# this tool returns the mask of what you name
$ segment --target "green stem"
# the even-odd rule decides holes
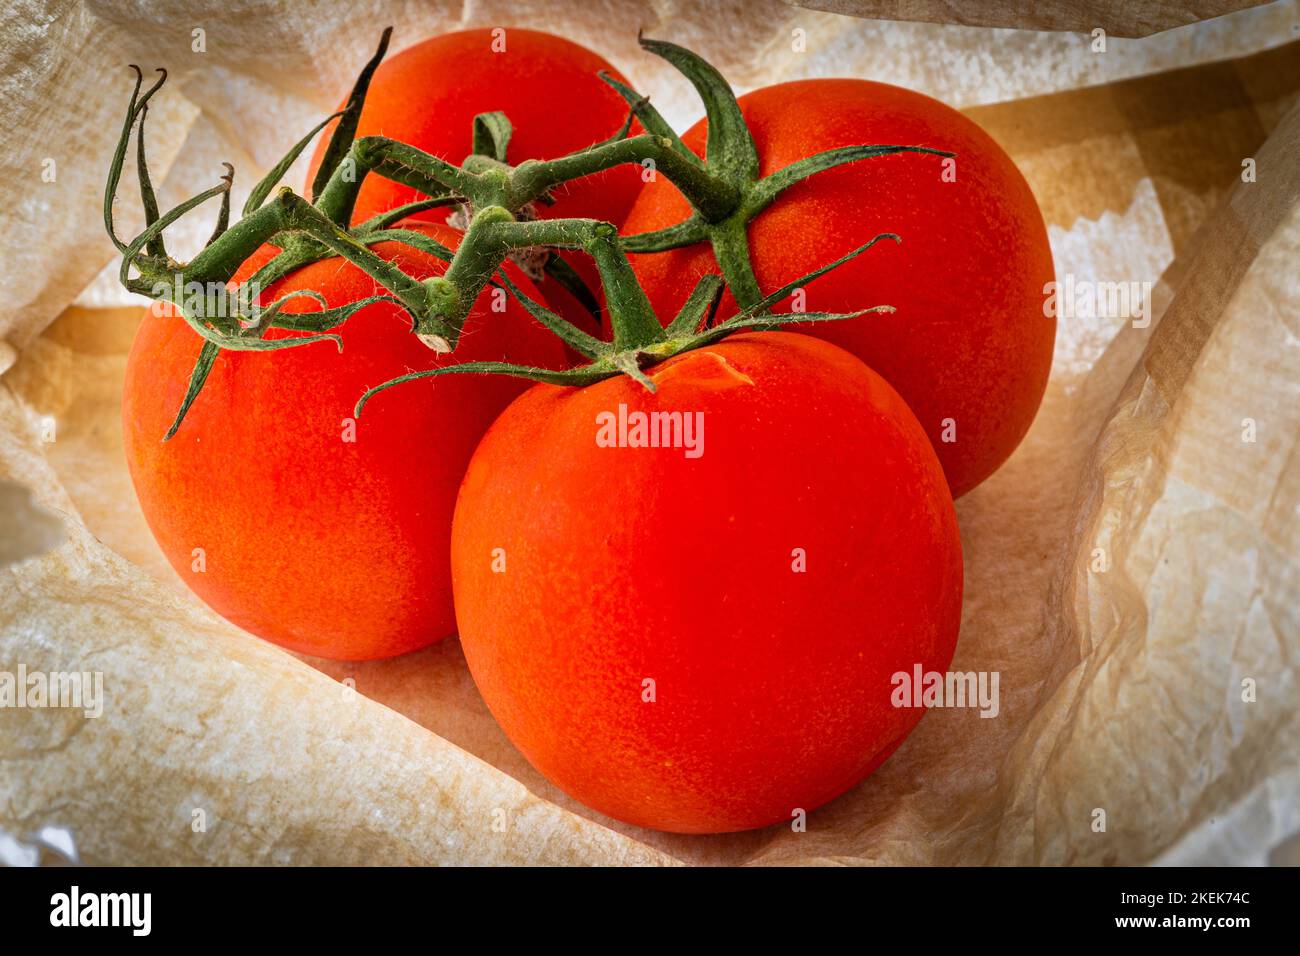
[[[365,177],[373,172],[391,180],[418,190],[432,198],[440,198],[454,191],[465,195],[481,193],[477,176],[418,149],[385,137],[367,136],[353,142],[344,158],[336,167],[317,197],[316,206],[327,218],[342,226],[349,224],[356,200]]]
[[[229,180],[160,216],[146,168],[142,126],[147,103],[162,81],[142,93],[139,72],[105,191],[104,223],[123,255],[122,280],[130,289],[149,291],[149,281],[176,279],[176,284],[158,297],[176,301],[176,289],[198,283],[205,291],[197,302],[178,303],[187,321],[207,342],[176,425],[200,390],[217,349],[270,350],[341,338],[329,334],[269,340],[262,337],[270,326],[325,333],[364,306],[383,299],[399,303],[412,317],[415,332],[433,349],[453,350],[474,304],[513,251],[531,246],[581,250],[592,256],[602,279],[614,342],[599,343],[538,303],[525,304],[531,313],[594,361],[585,370],[559,373],[484,363],[481,369],[574,384],[624,373],[653,388],[642,367],[739,329],[848,318],[858,314],[774,315],[768,308],[793,286],[764,297],[748,249],[747,224],[788,188],[820,172],[850,162],[908,152],[952,155],[930,147],[882,145],[851,146],[815,154],[760,180],[758,153],[733,93],[716,70],[682,47],[644,39],[641,45],[673,63],[701,93],[710,127],[704,160],[689,151],[643,96],[608,78],[649,133],[628,137],[632,117],[608,140],[567,156],[509,166],[505,158],[512,131],[505,115],[488,113],[475,117],[474,153],[459,167],[409,145],[380,136],[354,138],[368,82],[386,50],[388,33],[359,79],[328,146],[328,156],[312,185],[316,206],[285,188],[263,205],[278,180],[311,139],[306,136],[254,189],[243,220],[228,229]],[[650,165],[674,184],[693,207],[692,216],[668,229],[621,239],[613,225],[595,220],[530,218],[529,205],[551,202],[559,185],[624,164]],[[659,251],[708,240],[742,314],[719,325],[704,321],[722,291],[716,277],[705,277],[666,332],[634,275],[626,253]],[[280,316],[284,298],[261,309],[252,300],[257,285],[332,253],[370,275],[396,298],[376,296],[331,311],[317,292],[301,292],[318,300],[321,311]],[[147,229],[127,245],[113,233],[112,205],[135,119],[142,121],[138,152]],[[216,230],[206,247],[187,265],[166,256],[161,231],[189,210],[219,194],[223,199]],[[467,204],[471,222],[454,256],[421,232],[389,228],[400,215],[452,202]],[[372,173],[406,185],[430,198],[349,228],[364,177]],[[369,248],[390,238],[451,260],[445,274],[419,281]],[[282,250],[236,293],[226,288],[238,269],[266,242]],[[804,278],[808,281],[864,251],[870,243]],[[400,379],[474,371],[449,367]]]
[[[619,242],[616,228],[607,223],[595,223],[591,231],[591,236],[584,248],[594,259],[601,276],[614,335],[614,350],[637,350],[665,340],[665,333]]]
[[[278,200],[262,206],[239,221],[196,255],[182,270],[186,281],[203,282],[229,282],[241,265],[263,245],[285,227],[285,210]]]
[[[764,297],[752,267],[747,234],[748,218],[743,216],[734,216],[722,223],[714,224],[709,230],[709,235],[716,260],[737,304],[744,310],[759,304]]]
[[[520,206],[535,199],[548,189],[560,184],[628,163],[641,164],[648,160],[654,163],[656,173],[661,172],[674,184],[707,221],[716,222],[731,214],[740,202],[741,192],[699,164],[688,162],[675,148],[671,139],[647,134],[600,145],[558,159],[546,161],[528,160],[512,171],[512,202]]]
[[[340,162],[353,144],[371,79],[385,55],[391,38],[392,28],[388,27],[383,31],[377,51],[363,68],[356,81],[339,121],[331,137],[321,164],[318,168],[311,187],[312,200],[318,200],[326,183],[335,173]]]
[[[511,248],[497,226],[515,223],[510,211],[498,206],[489,206],[475,214],[444,276],[428,280],[431,308],[428,319],[417,317],[415,332],[420,335],[443,334],[451,350],[456,347],[465,322],[478,296],[505,261]],[[436,321],[446,326],[442,333],[433,332],[432,325]]]
[[[409,276],[397,266],[381,258],[361,241],[324,215],[304,199],[285,188],[275,198],[225,232],[186,265],[178,267],[183,284],[194,283],[228,283],[240,266],[259,248],[282,234],[303,233],[364,271],[396,296],[417,322],[423,322],[425,334],[438,335],[446,333],[437,320],[428,316],[430,296],[425,284]]]

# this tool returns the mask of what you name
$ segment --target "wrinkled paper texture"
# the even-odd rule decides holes
[[[768,1],[746,4],[497,2],[372,6],[277,3],[258,11],[157,12],[126,3],[89,0],[16,5],[0,27],[5,143],[0,191],[0,670],[102,672],[103,716],[65,709],[0,709],[0,841],[24,848],[66,828],[82,860],[106,864],[239,863],[787,863],[1094,864],[1294,862],[1300,821],[1300,742],[1296,714],[1300,627],[1300,180],[1300,20],[1295,3],[1272,4],[1093,51],[1088,35],[853,19]],[[695,47],[743,89],[801,76],[858,75],[920,89],[964,109],[1008,149],[1031,183],[1047,221],[1060,281],[1150,283],[1142,315],[1062,315],[1048,394],[1028,438],[998,474],[957,503],[966,563],[966,597],[955,669],[999,671],[1002,703],[996,720],[969,710],[934,710],[877,774],[809,818],[807,827],[708,837],[657,834],[607,820],[556,791],[509,744],[478,697],[455,638],[395,661],[348,665],[302,659],[236,630],[193,598],[161,556],[139,514],[122,457],[118,404],[126,354],[141,313],[112,281],[117,266],[100,224],[101,188],[130,87],[129,61],[173,71],[150,116],[150,141],[164,207],[215,183],[215,157],[230,159],[245,191],[294,139],[332,109],[390,21],[396,49],[443,29],[506,24],[551,29],[602,51],[682,129],[701,112],[688,87],[635,45],[636,29]],[[140,216],[124,187],[119,231],[138,229]]]
[[[1271,0],[1144,0],[1138,4],[1130,0],[1036,0],[1030,4],[1008,0],[847,0],[785,0],[793,5],[816,10],[869,18],[961,24],[973,26],[1066,31],[1090,33],[1097,29],[1120,37],[1141,37],[1266,3]]]

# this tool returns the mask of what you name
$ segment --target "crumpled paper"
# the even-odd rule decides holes
[[[808,818],[807,833],[781,828],[707,838],[652,833],[602,818],[556,791],[515,752],[478,697],[455,639],[398,660],[354,665],[305,660],[237,631],[190,596],[157,551],[137,510],[122,460],[117,405],[126,352],[141,313],[97,274],[112,256],[99,227],[99,192],[130,84],[124,61],[174,70],[149,124],[165,205],[212,183],[212,157],[231,158],[245,187],[339,98],[374,45],[374,19],[277,4],[272,11],[161,16],[119,2],[50,3],[47,17],[0,36],[9,151],[0,185],[4,292],[0,304],[0,670],[102,672],[105,710],[97,719],[69,709],[0,709],[0,830],[20,837],[64,826],[87,863],[943,863],[1258,863],[1293,859],[1300,822],[1300,739],[1295,712],[1300,636],[1300,290],[1294,269],[1300,238],[1300,46],[1295,3],[1262,7],[1096,52],[1071,35],[863,21],[795,9],[775,1],[704,13],[688,4],[607,3],[600,13],[556,3],[394,8],[396,47],[445,28],[506,24],[551,28],[601,50],[682,127],[699,109],[682,85],[635,47],[635,28],[696,47],[743,87],[805,75],[856,74],[910,85],[965,107],[1014,156],[1041,200],[1061,281],[1152,283],[1142,315],[1061,316],[1052,380],[1032,432],[1004,469],[957,504],[967,568],[962,633],[953,669],[999,671],[1003,700],[996,720],[969,710],[934,710],[876,775]],[[118,216],[129,230],[134,203],[124,200]],[[202,28],[207,52],[190,49]]]
[[[785,0],[794,5],[847,15],[883,19],[965,24],[973,26],[1066,31],[1091,33],[1097,29],[1122,37],[1141,37],[1267,3],[1271,0],[1178,0],[1174,2],[1134,3],[1123,0],[1042,0],[1029,4],[994,2],[963,3],[958,0]]]

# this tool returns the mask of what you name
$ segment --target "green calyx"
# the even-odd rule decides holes
[[[785,190],[823,171],[860,160],[907,153],[931,154],[950,158],[954,153],[925,146],[866,145],[837,148],[810,156],[760,179],[758,152],[733,91],[723,76],[701,57],[676,44],[638,36],[641,47],[669,62],[691,82],[704,104],[708,126],[704,160],[699,160],[671,130],[646,97],[604,73],[601,77],[621,94],[644,127],[672,140],[674,150],[687,163],[693,162],[703,176],[724,183],[734,197],[733,202],[705,208],[683,192],[693,208],[693,215],[683,222],[659,231],[623,237],[623,249],[633,253],[659,252],[707,241],[712,245],[717,263],[740,308],[755,309],[764,297],[753,271],[748,244],[747,225]],[[665,175],[676,184],[676,180],[666,168]]]
[[[665,328],[657,321],[609,224],[572,219],[575,231],[584,231],[589,238],[584,247],[596,260],[606,289],[610,294],[610,313],[614,331],[613,342],[594,338],[522,292],[503,272],[499,280],[537,320],[590,362],[571,370],[552,370],[500,362],[470,362],[407,374],[370,389],[359,400],[353,412],[358,418],[371,398],[389,388],[419,379],[458,374],[497,374],[542,383],[580,387],[620,375],[629,375],[653,393],[656,386],[645,370],[668,359],[711,344],[737,331],[777,329],[785,325],[846,320],[869,313],[894,311],[891,306],[881,305],[849,313],[773,313],[768,310],[801,286],[846,263],[883,239],[900,240],[895,234],[881,234],[845,256],[782,287],[750,308],[721,323],[713,321],[724,285],[719,274],[703,275],[675,318]]]
[[[644,96],[605,75],[630,106],[627,119],[607,140],[566,156],[511,165],[506,160],[513,127],[504,113],[483,113],[473,120],[473,152],[459,167],[394,139],[356,135],[370,81],[387,49],[391,28],[357,79],[346,106],[300,139],[253,189],[237,223],[229,223],[231,170],[219,184],[162,214],[157,205],[145,158],[144,128],[148,102],[163,84],[166,74],[142,94],[139,71],[105,190],[104,223],[123,257],[120,279],[129,290],[171,303],[205,341],[182,406],[166,438],[173,436],[201,389],[220,350],[273,350],[341,339],[330,331],[366,306],[382,300],[398,304],[411,316],[413,333],[435,352],[452,352],[481,291],[490,284],[506,287],[541,322],[591,362],[564,373],[492,363],[469,363],[403,376],[366,393],[357,410],[377,391],[426,375],[487,372],[579,385],[624,373],[654,387],[642,369],[738,330],[847,318],[851,315],[813,314],[775,315],[768,310],[794,288],[856,256],[882,237],[771,295],[764,295],[751,269],[747,224],[785,189],[836,165],[897,153],[953,154],[921,146],[867,145],[827,151],[760,179],[758,154],[731,89],[715,68],[680,46],[641,38],[642,47],[668,60],[693,83],[704,103],[710,126],[705,158],[692,154]],[[689,202],[693,212],[684,222],[657,232],[621,238],[613,225],[592,220],[535,218],[536,206],[552,204],[556,186],[624,164],[651,166],[669,179]],[[568,249],[592,255],[601,276],[613,337],[610,343],[594,338],[521,293],[501,269],[507,260],[544,251],[544,271],[599,317],[599,301],[557,251]],[[711,242],[723,276],[702,279],[680,314],[663,328],[634,276],[626,253],[659,251],[703,241]],[[335,255],[373,277],[385,293],[332,309],[317,292],[299,292],[259,306],[260,291],[300,267]],[[128,244],[116,237],[112,211],[132,131],[137,125],[137,164],[147,228]],[[174,221],[217,196],[221,203],[213,236],[188,264],[167,256],[162,232]],[[361,185],[370,174],[408,185],[427,197],[356,224],[351,221]],[[311,189],[311,201],[276,185],[317,134],[335,119],[336,125]],[[399,226],[403,218],[434,207],[457,207],[466,226],[455,253],[421,231]],[[382,240],[404,243],[450,264],[441,277],[418,280],[370,249]],[[280,251],[238,288],[229,286],[240,266],[267,242]],[[743,311],[724,323],[713,320],[724,279]],[[290,299],[306,297],[320,305],[318,311],[290,314],[282,309]],[[271,328],[299,334],[268,337]],[[631,135],[636,120],[645,132]]]

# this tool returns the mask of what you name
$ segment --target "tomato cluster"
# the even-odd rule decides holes
[[[144,320],[128,361],[123,406],[125,448],[138,499],[162,550],[198,596],[237,625],[301,653],[351,661],[396,656],[457,633],[483,698],[514,744],[553,782],[589,806],[624,821],[678,832],[717,832],[766,826],[819,806],[858,783],[903,742],[923,711],[890,706],[892,675],[949,666],[961,618],[962,556],[953,500],[994,472],[1028,430],[1046,383],[1055,331],[1040,302],[1053,268],[1041,216],[1025,182],[1000,147],[961,114],[913,92],[853,79],[775,85],[736,100],[711,68],[681,49],[646,41],[696,82],[710,115],[680,140],[600,56],[558,36],[513,29],[468,31],[431,38],[370,69],[312,159],[313,206],[290,195],[248,213],[214,248],[240,260],[227,289],[256,288],[255,321],[222,325],[175,302]],[[504,186],[489,206],[439,193],[439,183],[523,183],[561,169],[512,209]],[[337,142],[374,161],[358,191],[337,174]],[[155,232],[123,251],[140,268],[165,261]],[[353,411],[360,395],[388,380],[410,382]],[[883,234],[900,236],[827,271],[828,265]],[[594,293],[554,279],[563,265]],[[179,406],[184,420],[161,442]]]

